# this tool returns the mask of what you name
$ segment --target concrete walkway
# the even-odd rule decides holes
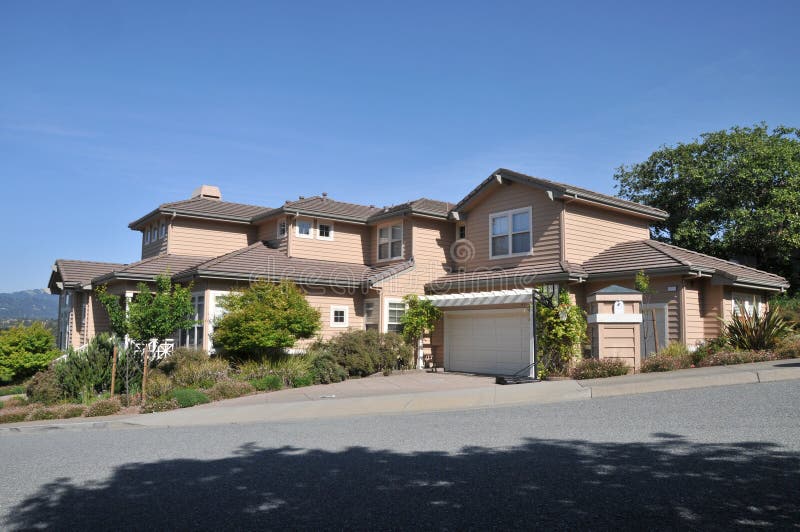
[[[800,360],[779,361],[708,368],[703,368],[579,381],[551,381],[505,386],[496,385],[492,377],[412,371],[386,377],[376,376],[329,385],[322,385],[254,395],[195,407],[154,414],[100,418],[18,423],[0,426],[0,431],[47,430],[59,428],[166,427],[284,421],[369,415],[461,410],[520,404],[540,404],[673,390],[800,379]]]

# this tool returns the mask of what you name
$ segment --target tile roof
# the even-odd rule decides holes
[[[419,199],[389,207],[381,210],[381,212],[372,215],[370,219],[373,220],[405,213],[416,214],[447,218],[454,205],[453,203],[425,198],[419,198]]]
[[[112,271],[94,278],[94,282],[102,282],[113,279],[149,280],[154,278],[158,275],[165,274],[169,274],[173,275],[195,266],[210,259],[210,257],[203,257],[167,254],[152,257],[117,268]]]
[[[454,204],[447,202],[423,198],[396,205],[383,208],[338,201],[325,196],[313,196],[285,203],[282,207],[264,212],[254,217],[254,220],[281,213],[299,213],[304,215],[365,223],[391,216],[406,214],[418,214],[446,218]]]
[[[134,229],[145,220],[158,213],[170,214],[174,212],[179,214],[223,220],[249,223],[252,219],[270,211],[269,207],[264,207],[230,202],[201,197],[162,204],[154,210],[129,224],[130,228]]]
[[[125,266],[125,264],[104,262],[59,259],[55,261],[55,267],[64,285],[88,285],[94,278]]]
[[[250,246],[195,265],[175,275],[176,280],[194,276],[233,279],[245,279],[251,281],[262,279],[275,281],[286,279],[302,284],[357,287],[372,284],[412,267],[414,261],[405,261],[381,267],[372,267],[359,264],[300,258],[287,256],[284,251],[272,248],[266,242],[259,242]]]
[[[634,272],[640,270],[690,270],[721,275],[735,283],[748,284],[777,288],[784,288],[789,286],[788,282],[781,276],[668,244],[652,240],[640,240],[618,244],[589,259],[583,265],[589,275],[608,274],[624,272]]]
[[[487,186],[495,180],[495,176],[499,175],[504,178],[551,190],[562,195],[576,196],[582,199],[660,219],[664,219],[668,216],[667,212],[657,208],[626,200],[618,197],[600,193],[580,187],[531,176],[503,168],[499,168],[469,193],[452,209],[456,211],[461,210],[478,194]]]
[[[487,285],[521,288],[544,282],[554,281],[587,276],[582,266],[564,261],[543,264],[525,265],[507,268],[484,269],[471,272],[453,272],[434,280],[426,285],[426,289],[433,293],[450,290],[454,288],[464,291],[471,291]]]

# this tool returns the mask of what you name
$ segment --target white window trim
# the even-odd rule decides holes
[[[407,307],[402,298],[385,298],[384,301],[383,311],[383,315],[385,318],[381,329],[384,333],[388,333],[389,319],[389,311],[390,303],[403,303],[407,310]]]
[[[404,234],[405,230],[403,221],[388,223],[376,226],[376,258],[377,262],[385,262],[402,259],[405,255],[404,242]],[[401,233],[399,240],[401,245],[400,256],[391,257],[392,241],[392,232],[391,227],[400,225]],[[389,236],[388,241],[389,257],[381,259],[380,256],[380,229],[389,227]]]
[[[311,239],[314,237],[314,226],[313,219],[302,218],[298,218],[295,222],[295,233],[296,237],[300,238],[304,238]],[[307,221],[310,226],[309,233],[307,235],[300,233],[300,222],[305,222]]]
[[[345,328],[349,327],[349,307],[344,305],[330,305],[330,326],[333,328]],[[344,311],[344,322],[340,323],[334,321],[334,316],[336,311]]]
[[[334,224],[332,221],[322,220],[318,220],[317,223],[316,238],[319,240],[330,241],[334,241]],[[320,235],[319,228],[319,224],[329,226],[330,229],[328,238]]]
[[[282,218],[277,221],[277,229],[276,227],[277,234],[277,238],[281,239],[286,237],[288,233],[288,222],[286,218]]]
[[[521,256],[527,256],[532,255],[533,239],[532,207],[526,207],[524,208],[516,209],[494,213],[491,213],[489,217],[489,256],[490,260]],[[527,213],[528,217],[528,232],[530,236],[529,240],[531,248],[529,251],[512,253],[513,245],[513,215],[523,212]],[[493,236],[503,236],[501,235],[492,235],[492,223],[494,219],[501,217],[507,217],[509,228],[507,235],[509,239],[508,244],[509,254],[495,255],[492,252],[492,240]]]

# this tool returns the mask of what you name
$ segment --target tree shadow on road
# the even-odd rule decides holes
[[[502,449],[466,448],[459,454],[424,452],[407,454],[356,447],[339,452],[312,449],[241,447],[234,456],[212,460],[169,460],[150,463],[131,463],[117,468],[109,479],[93,485],[79,485],[65,478],[44,486],[8,513],[7,528],[104,529],[380,529],[480,529],[505,528],[578,529],[673,529],[790,528],[800,522],[800,456],[768,443],[705,444],[688,442],[678,435],[662,433],[649,443],[595,443],[583,441],[529,440],[520,446]]]

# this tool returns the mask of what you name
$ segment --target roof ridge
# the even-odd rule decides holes
[[[693,266],[693,264],[689,261],[684,260],[674,255],[659,247],[657,244],[664,244],[661,242],[650,239],[644,239],[643,242],[647,243],[650,247],[659,252],[686,266]]]
[[[272,250],[273,249],[266,245],[266,241],[259,240],[247,246],[212,258],[184,271],[194,269],[198,269],[202,266],[209,266],[226,259],[236,256],[260,245]]]

